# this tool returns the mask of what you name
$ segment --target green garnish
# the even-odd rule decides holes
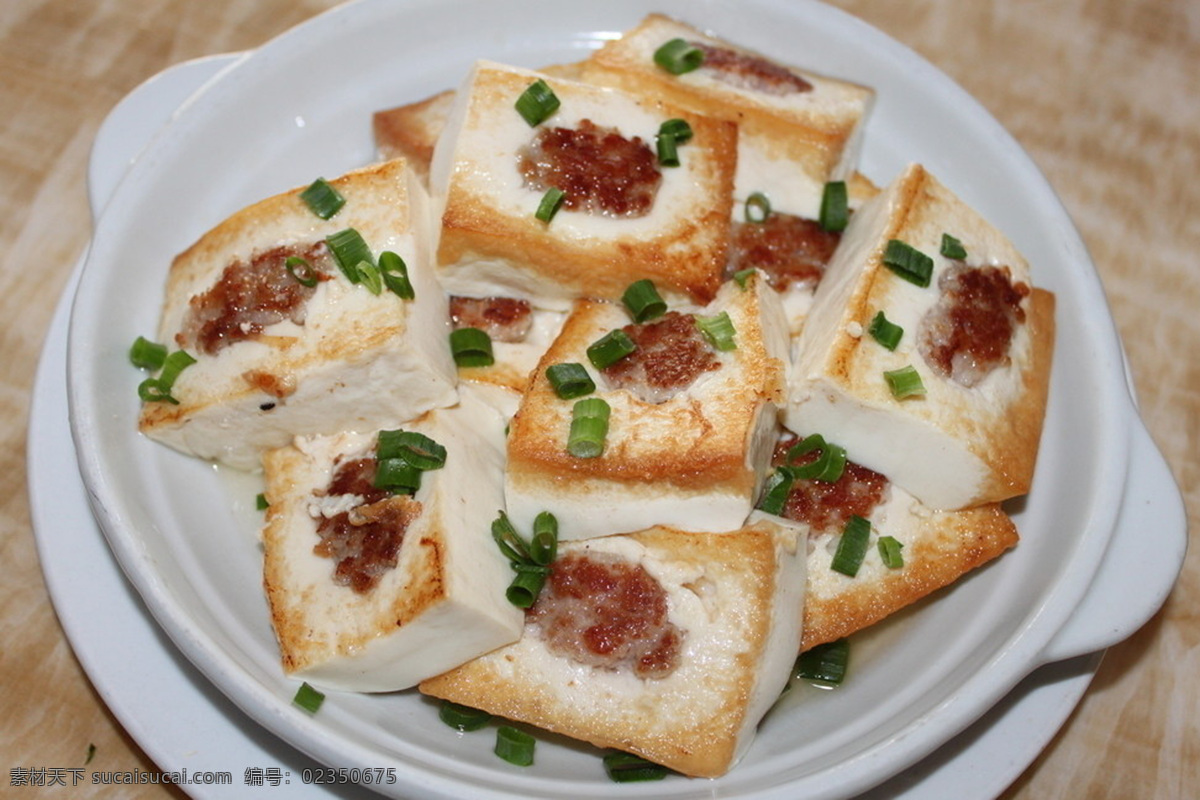
[[[385,489],[394,494],[402,494],[413,495],[420,488],[423,470],[409,463],[403,458],[398,458],[377,459],[373,483],[376,488]]]
[[[898,345],[904,332],[902,327],[889,321],[881,309],[873,318],[868,328],[868,333],[882,346],[890,351],[894,351]]]
[[[312,288],[316,286],[318,282],[318,275],[316,271],[306,259],[298,256],[288,256],[285,261],[285,268],[289,275],[299,283],[307,288]]]
[[[533,736],[510,726],[500,726],[497,730],[497,736],[494,751],[497,756],[506,761],[517,766],[528,766],[533,764],[535,746],[536,742]]]
[[[400,256],[392,251],[384,251],[379,255],[378,269],[384,285],[392,292],[402,299],[409,300],[415,299],[415,291],[410,281],[406,264]]]
[[[884,377],[894,397],[899,400],[912,396],[923,396],[926,392],[921,377],[912,365],[908,365],[899,369],[884,372]]]
[[[849,642],[845,637],[834,641],[814,646],[800,655],[796,663],[796,674],[798,678],[828,685],[840,685],[844,679],[847,671],[850,651]]]
[[[841,478],[846,462],[846,453],[843,447],[827,441],[819,434],[811,434],[788,449],[785,460],[795,479],[812,479],[830,482],[835,482]],[[790,462],[815,450],[821,451],[816,459],[808,464],[793,467]]]
[[[753,223],[758,224],[765,223],[771,213],[771,204],[769,198],[764,194],[760,192],[753,192],[746,200],[744,204],[744,218],[747,223]]]
[[[265,511],[270,507],[267,499],[265,493],[258,493],[255,498],[256,510],[261,511]]]
[[[622,296],[622,301],[636,323],[642,323],[656,318],[663,315],[667,309],[667,305],[658,292],[653,282],[648,279],[641,279],[629,285]]]
[[[556,557],[558,532],[556,519],[550,512],[542,512],[535,518],[532,540],[528,543],[518,532],[502,510],[491,526],[492,537],[504,557],[509,560],[511,567],[516,574],[505,594],[510,603],[520,608],[529,608],[534,604],[550,572],[550,565]]]
[[[612,782],[637,782],[661,780],[666,777],[669,771],[666,767],[656,764],[636,755],[623,752],[616,752],[605,755],[602,759],[606,773]]]
[[[693,137],[693,132],[689,124],[684,119],[674,118],[663,122],[656,137],[656,147],[658,162],[661,166],[672,167],[677,167],[681,164],[678,154],[678,147]]]
[[[596,389],[595,384],[584,366],[575,362],[553,364],[546,369],[546,376],[556,395],[561,399],[573,399],[588,395]]]
[[[307,711],[315,714],[321,706],[325,698],[323,693],[315,689],[306,682],[303,682],[297,691],[293,699],[294,704]]]
[[[877,545],[880,556],[885,566],[892,569],[897,569],[903,567],[904,563],[901,551],[904,545],[892,536],[881,536],[877,541]]]
[[[831,563],[831,569],[850,577],[856,576],[864,558],[869,542],[871,527],[869,521],[862,517],[855,515],[848,521],[839,540],[838,545]]]
[[[325,241],[340,269],[351,283],[358,284],[362,279],[359,272],[359,264],[364,263],[374,265],[375,262],[369,247],[359,232],[353,228],[348,228],[325,237]]]
[[[560,189],[555,187],[550,187],[545,193],[541,199],[535,214],[535,218],[542,222],[549,223],[555,216],[565,200],[565,192]]]
[[[139,398],[146,402],[166,402],[177,405],[179,401],[171,395],[172,388],[182,370],[195,363],[196,359],[182,349],[168,355],[163,359],[161,372],[157,378],[148,378],[140,383],[138,387]]]
[[[529,85],[518,98],[514,107],[531,127],[536,126],[553,114],[561,105],[560,101],[548,84],[543,79],[539,78]]]
[[[566,449],[572,455],[579,458],[598,458],[604,450],[611,411],[609,404],[601,398],[586,398],[575,403],[572,409],[572,419]]]
[[[474,731],[486,726],[493,717],[487,712],[443,699],[439,711],[439,718],[447,725],[463,732]]]
[[[964,260],[967,256],[967,252],[961,241],[955,237],[947,233],[943,233],[941,241],[940,250],[941,255],[947,258],[959,260]]]
[[[586,352],[590,361],[597,369],[602,370],[630,354],[636,350],[636,345],[626,332],[619,328],[611,331],[588,347]]]
[[[904,242],[897,239],[890,239],[886,245],[882,260],[884,265],[888,267],[899,276],[920,287],[926,287],[930,285],[934,264],[932,258]]]
[[[728,351],[735,350],[737,346],[734,338],[736,332],[727,311],[722,311],[715,315],[706,317],[700,316],[695,316],[695,323],[701,332],[715,349],[722,351]]]
[[[130,348],[129,357],[132,364],[136,367],[153,372],[161,369],[168,353],[168,349],[165,345],[159,344],[138,336]]]
[[[400,458],[420,470],[432,470],[441,468],[445,463],[447,455],[445,447],[429,437],[416,431],[393,430],[379,431],[376,447],[376,458],[380,460]]]
[[[824,230],[832,232],[840,232],[844,230],[848,222],[849,217],[848,196],[847,187],[845,181],[833,181],[825,184],[819,214],[819,224]]]
[[[735,272],[732,277],[737,283],[740,288],[745,289],[747,281],[756,271],[755,268],[747,268]]]
[[[456,365],[460,367],[472,367],[489,366],[494,363],[491,337],[481,329],[470,327],[455,329],[449,334],[449,340],[452,353]]]
[[[324,220],[328,220],[338,212],[345,204],[345,198],[330,184],[324,178],[318,178],[311,185],[301,192],[299,196],[315,215]]]
[[[681,38],[674,38],[661,45],[654,53],[653,60],[661,68],[674,75],[681,75],[699,68],[703,63],[704,57],[703,50]]]

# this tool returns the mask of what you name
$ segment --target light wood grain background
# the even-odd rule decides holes
[[[1200,97],[1200,3],[1195,0],[913,0],[834,0],[841,6],[915,49],[963,85],[1013,133],[1047,175],[1078,226],[1100,272],[1131,361],[1145,420],[1183,488],[1193,531],[1200,508]],[[26,427],[33,373],[57,298],[91,232],[84,177],[92,137],[107,112],[124,94],[155,72],[191,57],[251,48],[335,3],[324,0],[2,0],[0,14],[0,473],[7,477],[0,490],[0,679],[4,698],[0,741],[0,796],[109,797],[96,789],[14,789],[7,784],[13,766],[82,766],[89,742],[98,748],[90,769],[117,770],[154,768],[94,693],[56,622],[36,556],[25,487]],[[1200,798],[1200,556],[1193,547],[1178,586],[1160,614],[1128,640],[1111,648],[1082,704],[1050,746],[1004,796],[1008,798]],[[142,786],[123,797],[163,797],[169,790]]]

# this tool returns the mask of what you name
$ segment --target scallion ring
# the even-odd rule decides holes
[[[328,220],[338,212],[345,204],[345,198],[330,184],[324,178],[318,178],[308,187],[299,194],[300,198],[316,216],[324,220]]]
[[[794,482],[794,477],[789,469],[785,467],[779,467],[769,475],[764,486],[763,492],[757,508],[769,514],[782,515],[785,509],[787,500]]]
[[[368,289],[372,294],[377,296],[381,294],[383,287],[383,281],[378,267],[374,264],[368,261],[360,261],[356,266],[356,271],[359,277],[361,285]]]
[[[171,395],[171,391],[170,387],[164,385],[160,379],[154,378],[147,378],[140,383],[137,390],[139,398],[144,402],[165,402],[174,405],[178,405],[179,401]]]
[[[555,393],[560,399],[573,399],[587,395],[595,391],[595,383],[583,365],[575,362],[553,364],[547,368],[545,374]]]
[[[832,232],[842,232],[848,223],[849,215],[847,184],[843,181],[832,181],[825,184],[819,214],[819,224],[824,230]]]
[[[555,559],[557,554],[558,534],[558,525],[556,517],[548,511],[544,511],[535,516],[529,550],[532,561],[538,566],[549,566]]]
[[[600,398],[586,398],[575,403],[572,409],[572,417],[566,449],[572,455],[579,458],[595,458],[603,454],[608,429],[611,409],[607,402]]]
[[[369,247],[359,232],[353,228],[347,228],[326,237],[325,241],[335,259],[343,273],[351,283],[358,284],[362,279],[358,272],[358,265],[363,262],[374,264],[375,262]]]
[[[439,719],[447,725],[460,731],[467,732],[477,730],[487,725],[492,720],[492,715],[484,711],[449,701],[444,699],[439,709]]]
[[[897,239],[890,239],[887,243],[882,259],[882,263],[902,278],[920,287],[926,287],[930,285],[934,264],[932,258],[906,243]]]
[[[967,252],[964,246],[960,240],[948,233],[943,233],[940,246],[940,254],[949,259],[962,260],[967,259]]]
[[[533,764],[536,740],[529,734],[510,726],[500,726],[497,730],[497,736],[494,751],[497,756],[510,763],[519,766],[528,766]]]
[[[751,276],[755,274],[756,270],[755,268],[748,268],[737,271],[733,274],[733,278],[740,288],[745,289],[747,286],[747,282]]]
[[[414,495],[420,487],[423,470],[409,463],[405,458],[399,457],[376,459],[376,471],[374,476],[373,485],[377,488],[385,489],[395,494],[403,494]]]
[[[491,532],[494,540],[506,559],[513,563],[531,563],[532,559],[528,544],[518,533],[505,513],[501,511],[498,517],[491,523]]]
[[[635,323],[641,323],[654,319],[666,313],[667,305],[650,279],[641,279],[629,285],[623,294],[622,301],[628,310]]]
[[[409,278],[406,263],[398,254],[392,251],[384,251],[379,255],[378,266],[379,272],[383,282],[387,289],[401,298],[407,300],[415,300],[415,290]]]
[[[626,332],[619,328],[611,331],[589,346],[586,352],[589,359],[596,368],[602,370],[613,364],[632,353],[636,350],[636,345]]]
[[[868,328],[868,333],[883,347],[890,351],[895,351],[903,335],[903,328],[889,321],[881,309],[873,318]]]
[[[669,771],[666,767],[656,764],[636,755],[623,752],[616,752],[605,755],[602,760],[607,776],[614,782],[639,782],[660,780],[666,777]]]
[[[849,642],[845,637],[837,640],[814,646],[801,654],[796,663],[796,677],[803,679],[829,685],[840,685],[845,678],[848,668],[850,650]]]
[[[744,204],[744,218],[747,223],[761,224],[766,222],[771,213],[771,204],[769,199],[763,192],[753,192],[746,200]]]
[[[425,471],[439,469],[444,466],[447,456],[446,448],[431,438],[417,431],[393,430],[386,430],[378,432],[376,447],[376,459],[401,458],[418,469]]]
[[[311,686],[307,682],[303,682],[298,689],[293,699],[293,703],[308,712],[315,714],[319,709],[323,703],[325,695]]]
[[[457,367],[474,367],[489,366],[494,363],[491,337],[481,329],[470,327],[455,329],[448,335],[452,354]]]
[[[926,391],[920,375],[911,364],[898,369],[884,372],[884,377],[895,399],[900,400],[905,398],[925,395]]]
[[[696,70],[703,64],[704,54],[701,49],[682,38],[673,38],[657,48],[653,56],[654,63],[673,75],[679,75]]]
[[[529,85],[517,99],[515,107],[525,121],[532,127],[536,126],[553,114],[560,106],[560,101],[551,88],[543,79],[539,78]]]
[[[678,141],[670,136],[664,136],[660,134],[656,139],[656,152],[658,164],[665,167],[677,167],[681,164],[678,153]]]
[[[695,317],[695,322],[700,331],[712,345],[716,349],[720,351],[730,351],[735,350],[737,346],[735,340],[736,332],[727,311],[722,311],[715,315]]]
[[[831,569],[850,577],[856,576],[864,558],[868,547],[871,529],[870,522],[861,516],[853,515],[847,523],[841,535],[831,563]]]
[[[154,372],[161,369],[168,353],[168,349],[165,345],[159,344],[138,336],[130,348],[129,357],[132,364],[139,368]]]
[[[542,565],[514,563],[512,567],[516,575],[506,591],[506,598],[513,605],[519,608],[530,608],[536,601],[544,585],[549,573],[549,568]]]
[[[558,188],[552,187],[547,189],[540,201],[537,209],[535,212],[535,218],[542,222],[549,223],[557,214],[565,199],[565,192]]]
[[[904,563],[901,551],[904,545],[892,536],[881,536],[877,541],[877,545],[880,556],[885,566],[891,569],[897,569],[903,567]]]
[[[285,261],[285,268],[289,275],[304,287],[308,288],[312,288],[316,286],[318,282],[318,274],[309,262],[304,258],[297,256],[288,256]]]

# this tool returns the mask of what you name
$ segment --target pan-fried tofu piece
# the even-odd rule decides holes
[[[297,438],[296,443],[264,456],[268,509],[264,534],[264,583],[286,672],[321,687],[371,692],[403,689],[519,638],[523,614],[504,599],[512,571],[490,538],[490,524],[502,502],[504,419],[466,386],[457,405],[429,412],[401,429],[423,434],[446,449],[444,466],[424,472],[414,495],[390,494],[374,487],[376,434],[353,433]]]
[[[700,534],[665,528],[563,544],[546,587],[529,613],[521,640],[419,685],[422,692],[607,747],[632,752],[688,775],[714,777],[729,770],[746,750],[761,719],[782,692],[797,653],[804,594],[803,534],[774,520],[757,520],[731,533]]]
[[[855,169],[864,123],[874,96],[870,89],[781,63],[660,14],[650,14],[633,29],[597,50],[586,63],[584,75],[588,81],[618,87],[641,96],[655,97],[698,113],[738,123],[739,133],[734,212],[740,216],[742,204],[754,193],[764,193],[775,210],[816,220],[825,182],[849,178]],[[655,51],[675,38],[693,44],[704,52],[701,67],[676,76],[654,62]]]
[[[737,131],[735,125],[620,92],[490,62],[478,62],[458,93],[457,101],[435,150],[429,181],[441,229],[436,258],[439,277],[448,294],[479,298],[496,296],[523,298],[542,308],[566,310],[577,297],[616,299],[633,280],[651,278],[663,293],[705,303],[715,295],[725,265]],[[654,143],[663,122],[686,117],[694,136],[678,148],[680,166],[659,166]],[[537,80],[544,80],[561,104],[548,118],[532,126],[514,107],[518,99]],[[536,215],[551,188],[566,192],[555,216],[547,222]]]
[[[330,182],[346,202],[329,220],[321,219],[302,201],[298,190],[271,197],[234,214],[173,260],[158,335],[172,349],[181,348],[197,359],[176,379],[170,395],[179,402],[144,402],[138,426],[146,435],[181,451],[243,469],[258,468],[262,452],[288,444],[293,436],[387,427],[456,401],[456,374],[447,341],[449,326],[445,296],[438,285],[430,263],[426,193],[400,159],[360,170]],[[350,229],[357,231],[375,258],[390,250],[404,260],[416,299],[406,300],[385,288],[373,294],[365,280],[354,284],[336,262],[324,239]]]
[[[555,514],[563,540],[639,530],[659,523],[702,532],[736,529],[750,512],[771,455],[778,407],[787,369],[787,330],[777,296],[756,273],[724,285],[714,302],[705,307],[676,306],[659,318],[634,326],[624,305],[580,300],[534,375],[509,431],[506,500],[509,515],[521,530],[528,527],[541,510]],[[603,452],[595,457],[580,457],[567,451],[576,400],[560,399],[545,374],[548,367],[565,363],[583,364],[597,387],[593,396],[609,404],[610,414]],[[598,370],[587,354],[589,346],[616,330],[625,331],[640,348],[611,366]],[[717,350],[698,329],[694,318],[713,318],[726,313],[733,329],[733,350]]]
[[[883,193],[854,214],[835,257],[818,288],[811,311],[796,345],[784,425],[793,430],[818,432],[845,447],[858,462],[885,475],[933,509],[949,510],[995,502],[1027,492],[1032,478],[1045,408],[1054,333],[1054,295],[1032,287],[1029,265],[1008,239],[921,167],[912,165]],[[878,314],[903,331],[893,350],[885,346],[870,332]],[[908,395],[888,382],[907,373],[918,375],[924,391]],[[917,273],[914,282],[901,275]]]

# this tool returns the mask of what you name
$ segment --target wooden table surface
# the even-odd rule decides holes
[[[1102,277],[1131,362],[1145,420],[1184,491],[1191,531],[1200,531],[1200,338],[1200,7],[1195,0],[920,0],[902,3],[838,0],[834,2],[920,52],[976,96],[1024,146],[1051,181],[1078,226]],[[324,0],[4,0],[0,8],[0,346],[0,468],[11,478],[0,491],[0,562],[6,571],[0,592],[0,678],[5,702],[0,740],[0,796],[96,797],[113,795],[90,786],[71,789],[10,788],[11,768],[81,766],[89,743],[97,747],[88,771],[155,768],[91,688],[59,626],[40,573],[26,491],[26,430],[34,370],[56,301],[91,233],[84,178],[91,140],[110,107],[145,78],[186,58],[250,48],[335,3]],[[1109,651],[1082,703],[1046,751],[1004,795],[1009,798],[1180,798],[1200,796],[1200,547],[1192,550],[1172,597],[1151,623]],[[162,797],[167,790],[144,786],[123,797]]]

